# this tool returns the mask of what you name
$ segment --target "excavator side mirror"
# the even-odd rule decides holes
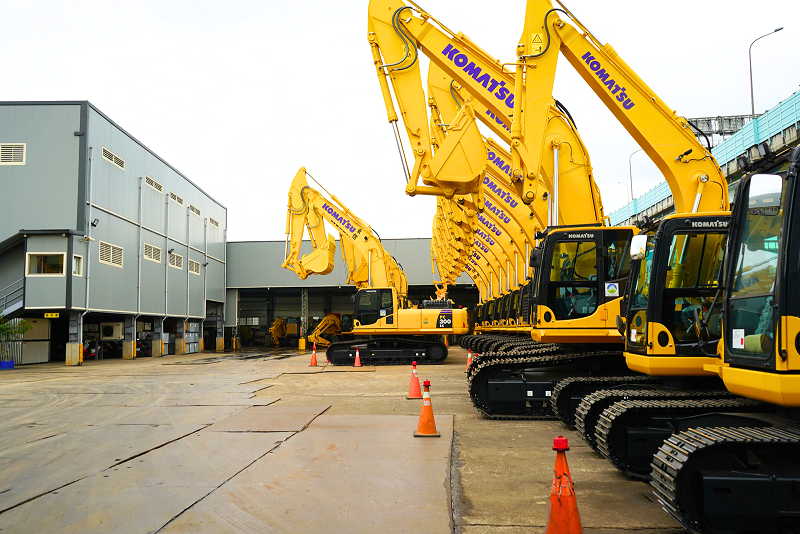
[[[542,250],[538,248],[534,248],[531,252],[529,265],[534,268],[538,268],[541,266],[542,258]]]
[[[616,326],[619,333],[624,337],[625,335],[625,322],[622,318],[621,316],[617,315],[616,318]]]

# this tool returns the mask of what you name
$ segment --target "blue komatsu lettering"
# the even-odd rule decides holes
[[[631,109],[635,104],[626,92],[626,87],[621,87],[616,83],[614,79],[610,79],[610,73],[603,68],[601,68],[601,64],[590,52],[586,52],[581,58],[589,67],[589,69],[593,71],[600,81],[622,106],[626,110]]]

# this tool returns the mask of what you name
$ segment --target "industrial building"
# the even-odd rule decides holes
[[[12,357],[17,364],[63,360],[72,365],[85,358],[99,358],[191,353],[206,349],[224,350],[225,340],[241,336],[244,343],[267,343],[269,324],[278,316],[288,319],[297,338],[310,330],[325,313],[351,314],[353,287],[346,284],[344,264],[339,259],[333,273],[304,280],[279,267],[285,255],[284,242],[227,242],[227,209],[86,100],[54,102],[0,102],[0,181],[5,187],[0,225],[0,312],[7,318],[24,318],[34,328],[24,334],[24,342],[12,344]],[[433,293],[429,263],[418,260],[430,255],[430,239],[385,240],[384,245],[406,269],[411,300],[429,299]],[[466,306],[477,301],[477,288],[463,275],[450,295]]]
[[[82,346],[97,348],[97,352],[86,356],[135,358],[136,352],[153,354],[195,352],[201,349],[201,331],[221,349],[225,292],[226,208],[88,102],[0,102],[0,181],[5,187],[0,225],[0,305],[6,318],[26,318],[35,328],[25,334],[25,343],[15,347],[14,361],[24,364],[65,358],[68,364],[80,362]]]

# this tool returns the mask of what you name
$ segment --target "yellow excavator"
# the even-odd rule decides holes
[[[287,323],[285,319],[280,317],[274,319],[273,324],[270,326],[269,331],[272,341],[274,347],[280,347],[281,345],[280,339],[286,338],[287,332]]]
[[[434,301],[423,301],[421,308],[412,307],[408,300],[406,277],[394,259],[384,249],[378,237],[369,226],[349,209],[334,194],[327,198],[308,185],[305,168],[300,168],[295,176],[289,189],[286,230],[286,258],[282,265],[304,278],[310,274],[328,274],[333,268],[335,253],[335,239],[326,233],[324,220],[333,225],[340,233],[341,241],[351,248],[350,260],[346,260],[350,272],[348,276],[356,285],[352,333],[355,338],[332,343],[327,349],[328,360],[335,365],[345,365],[354,363],[357,348],[362,363],[383,364],[409,363],[413,360],[423,364],[442,363],[448,355],[444,336],[468,332],[467,309],[453,309],[450,302]],[[300,250],[305,229],[307,229],[313,251],[301,257]]]
[[[690,426],[678,428],[659,445],[652,459],[651,483],[664,510],[689,531],[707,534],[751,532],[797,532],[800,528],[800,473],[797,456],[800,449],[800,303],[800,240],[795,229],[800,222],[800,147],[772,154],[767,167],[742,178],[737,186],[725,261],[724,288],[717,292],[709,306],[694,311],[695,334],[714,361],[704,368],[718,374],[729,391],[757,404],[758,415],[720,425],[705,425],[705,418]]]
[[[330,338],[336,340],[343,334],[342,329],[342,322],[340,317],[335,314],[327,314],[319,323],[308,337],[309,343],[315,344],[321,347],[326,347],[330,346],[331,342]]]

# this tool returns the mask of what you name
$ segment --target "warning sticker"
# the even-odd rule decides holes
[[[733,348],[741,349],[745,348],[744,340],[745,334],[745,329],[732,329],[732,344]]]

